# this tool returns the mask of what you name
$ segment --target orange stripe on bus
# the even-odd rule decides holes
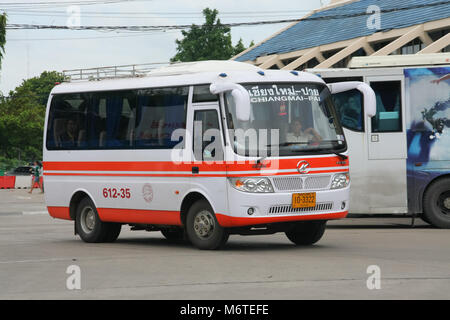
[[[43,163],[44,170],[51,171],[61,171],[65,170],[76,171],[191,171],[193,165],[199,167],[200,171],[247,171],[260,169],[255,167],[255,161],[237,162],[214,163],[210,164],[206,162],[200,163],[192,162],[179,164],[169,161],[115,162],[114,161],[108,162],[103,161],[97,162],[86,162],[82,161],[76,162],[55,162],[47,161]],[[322,168],[342,166],[348,166],[348,160],[343,161],[335,156],[322,158],[307,158],[268,160],[263,161],[263,165],[261,170],[280,169],[280,170],[296,168],[299,161],[305,160],[309,162],[311,168]]]
[[[49,214],[54,218],[62,219],[67,220],[72,220],[70,216],[70,211],[68,207],[56,207],[50,206],[48,207],[47,207]]]
[[[252,218],[248,217],[234,217],[216,213],[216,217],[219,223],[223,227],[234,227],[256,225],[273,223],[284,222],[300,221],[309,220],[318,220],[339,219],[344,218],[348,215],[348,210],[343,212],[332,213],[326,214],[322,214],[306,215],[296,216],[274,217],[256,217]]]
[[[255,171],[251,173],[237,173],[235,172],[227,174],[170,174],[172,173],[164,174],[141,174],[101,173],[76,173],[52,172],[50,173],[44,172],[44,176],[89,176],[124,177],[194,177],[198,178],[205,177],[247,177],[263,175],[266,176],[277,176],[297,174],[297,171],[289,172],[284,172],[272,173],[265,171]],[[320,170],[311,172],[310,174],[329,173],[348,172],[348,169],[337,169],[335,170]]]
[[[97,210],[99,217],[102,221],[110,222],[129,223],[151,224],[162,225],[175,225],[180,226],[183,224],[181,222],[180,211],[147,210],[126,209],[106,208],[98,208]]]

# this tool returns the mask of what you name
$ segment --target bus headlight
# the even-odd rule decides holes
[[[337,189],[344,188],[348,186],[350,182],[350,177],[348,173],[338,173],[340,174],[335,174],[333,177],[331,185],[331,189]]]
[[[228,178],[232,186],[239,191],[255,193],[273,193],[274,191],[271,183],[269,179],[265,177],[241,177],[237,178]]]

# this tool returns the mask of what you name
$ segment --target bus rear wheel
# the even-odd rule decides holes
[[[301,245],[305,246],[307,245],[311,245],[315,243],[321,239],[325,231],[326,227],[326,221],[307,221],[303,222],[298,222],[293,228],[285,233],[290,241],[297,245]]]
[[[80,237],[85,242],[91,243],[114,242],[118,237],[121,230],[121,224],[117,223],[109,223],[101,221],[96,210],[95,206],[89,198],[84,198],[79,204],[77,208],[75,223],[76,230]]]
[[[432,184],[426,191],[424,195],[423,208],[424,206],[424,216],[429,223],[434,226],[439,228],[450,229],[450,178],[446,178],[437,181]]]
[[[189,210],[186,219],[186,232],[188,238],[193,245],[199,249],[206,250],[213,250],[222,248],[228,240],[229,234],[224,228],[220,226],[210,205],[206,200],[199,200],[192,205]]]

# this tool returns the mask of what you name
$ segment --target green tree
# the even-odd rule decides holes
[[[1,67],[1,62],[3,58],[3,55],[5,51],[4,48],[6,41],[6,27],[7,17],[5,12],[4,14],[0,15],[0,69]]]
[[[25,80],[15,90],[10,92],[8,97],[0,97],[0,158],[9,159],[15,159],[19,157],[26,160],[40,159],[42,156],[42,144],[46,105],[49,94],[56,82],[60,82],[64,79],[61,73],[54,72],[43,72],[40,76]]]
[[[186,62],[208,60],[227,60],[246,49],[241,38],[238,43],[234,48],[231,39],[231,31],[230,27],[223,25],[217,17],[219,13],[216,9],[212,10],[207,8],[202,11],[206,21],[202,26],[192,25],[188,31],[182,30],[183,40],[176,40],[177,48],[177,54],[170,60],[173,62]]]

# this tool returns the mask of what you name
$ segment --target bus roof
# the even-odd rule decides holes
[[[97,79],[93,78],[88,80],[64,82],[54,87],[50,94],[102,91],[165,87],[170,86],[178,86],[208,84],[219,81],[227,81],[237,83],[292,82],[301,82],[324,83],[322,79],[314,74],[303,72],[295,72],[284,70],[263,70],[253,65],[245,63],[233,61],[202,61],[200,62],[181,63],[171,65],[150,71],[144,76],[112,77],[101,79]]]

